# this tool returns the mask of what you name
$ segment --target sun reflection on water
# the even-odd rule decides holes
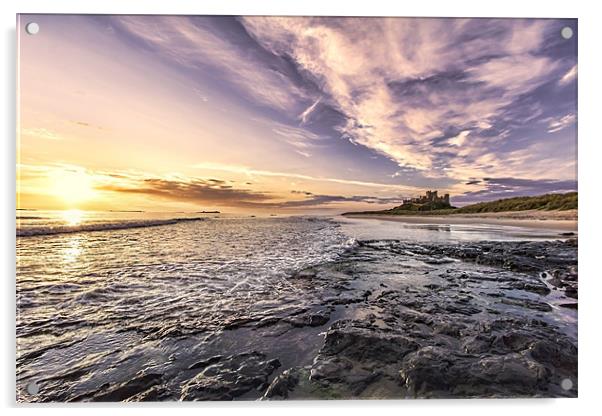
[[[79,236],[71,236],[62,250],[62,257],[64,263],[72,263],[77,262],[79,258],[83,251],[82,244],[82,238]]]
[[[73,209],[69,210],[63,211],[62,215],[63,219],[67,224],[68,225],[73,226],[78,225],[82,222],[84,214],[81,210]]]

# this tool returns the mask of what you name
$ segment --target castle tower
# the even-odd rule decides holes
[[[444,202],[449,205],[450,203],[450,197],[448,193],[447,192],[444,196]]]

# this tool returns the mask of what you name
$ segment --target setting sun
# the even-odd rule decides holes
[[[65,202],[71,204],[76,204],[88,201],[94,198],[96,193],[93,184],[93,180],[84,170],[63,170],[52,172],[49,179],[51,183],[51,191],[52,195],[63,200]]]

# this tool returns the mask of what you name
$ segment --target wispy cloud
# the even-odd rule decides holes
[[[453,198],[453,202],[462,204],[493,200],[512,197],[521,196],[538,195],[546,193],[563,193],[577,190],[577,180],[564,180],[542,179],[538,180],[514,178],[484,178],[481,180],[470,181],[467,185],[483,185],[482,189],[467,192]]]
[[[571,67],[569,71],[568,71],[560,78],[559,83],[561,85],[566,85],[568,84],[576,78],[577,74],[577,65],[573,65],[575,66]]]
[[[550,119],[548,125],[548,132],[551,133],[557,132],[575,123],[576,119],[576,114],[567,114],[567,115],[554,119]]]
[[[152,16],[121,16],[114,18],[115,23],[131,35],[142,40],[165,59],[191,69],[201,71],[209,69],[219,72],[220,76],[226,78],[231,85],[235,86],[252,100],[277,109],[289,111],[296,107],[297,101],[305,97],[305,93],[287,78],[270,67],[270,63],[262,60],[261,51],[249,49],[247,44],[233,42],[225,36],[220,36],[220,22],[227,24],[227,19],[218,17]],[[206,102],[206,96],[202,95],[201,99]]]
[[[318,182],[329,182],[341,184],[388,189],[392,189],[400,191],[415,191],[416,187],[410,187],[403,185],[342,179],[340,178],[322,177],[309,175],[289,172],[281,172],[255,169],[243,166],[209,163],[200,163],[193,166],[194,168],[212,171],[220,171],[237,173],[252,176],[281,177],[306,180]]]
[[[25,128],[21,130],[21,135],[44,139],[49,140],[60,140],[63,138],[59,134],[46,128],[38,127],[33,128]]]
[[[346,115],[347,122],[337,128],[352,141],[387,156],[401,165],[429,171],[437,164],[439,150],[431,147],[432,141],[451,129],[463,129],[450,143],[460,147],[471,132],[478,133],[485,126],[492,126],[518,97],[532,91],[547,81],[557,68],[556,61],[538,52],[552,24],[543,20],[522,20],[376,19],[276,18],[248,17],[243,20],[249,32],[273,53],[290,55],[303,70],[309,72],[324,85],[325,101]],[[484,148],[476,139],[473,146],[464,147],[461,157],[482,155]],[[313,109],[315,103],[300,115],[304,122]],[[447,154],[450,164],[464,163]]]

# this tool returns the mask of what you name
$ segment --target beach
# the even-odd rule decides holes
[[[489,213],[469,214],[433,215],[398,215],[376,214],[349,214],[345,216],[349,218],[368,219],[375,219],[387,221],[394,221],[413,224],[456,224],[461,225],[482,224],[508,226],[540,229],[555,230],[566,232],[577,232],[577,210],[561,211],[550,211],[530,210],[528,211]]]

